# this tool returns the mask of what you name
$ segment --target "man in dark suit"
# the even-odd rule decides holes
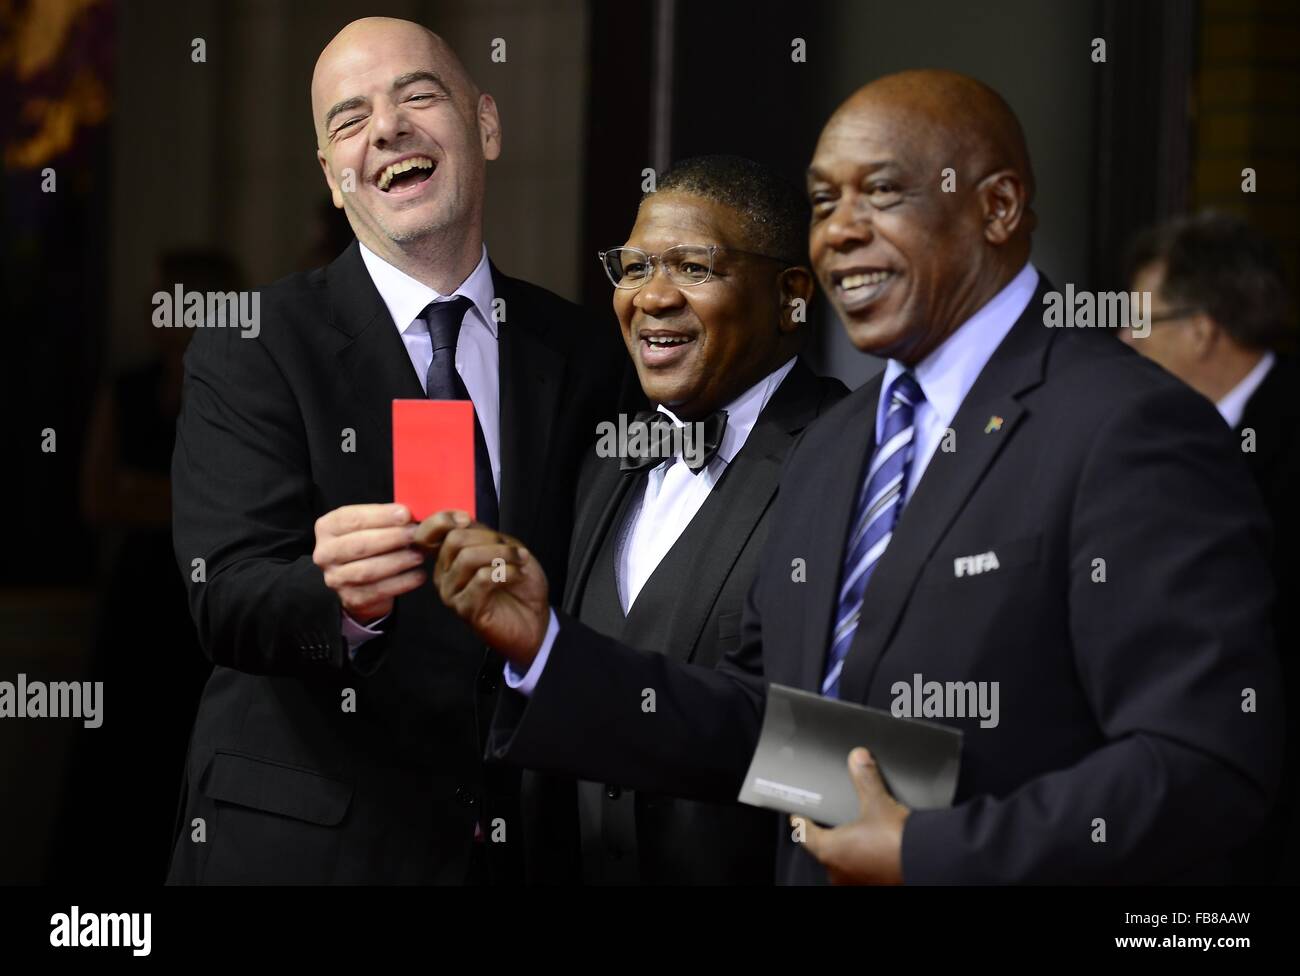
[[[955,802],[951,808],[910,810],[890,796],[867,751],[854,749],[848,769],[863,801],[859,819],[831,830],[800,822],[781,836],[777,874],[782,881],[945,882],[1116,882],[1222,878],[1226,858],[1259,828],[1277,783],[1282,715],[1268,625],[1271,598],[1263,511],[1228,432],[1204,400],[1100,331],[1044,327],[1049,285],[1029,262],[1033,179],[1019,122],[997,93],[960,74],[926,71],[887,76],[853,94],[823,129],[809,172],[812,263],[856,347],[888,359],[884,375],[847,397],[804,433],[787,460],[737,651],[713,671],[630,649],[548,609],[545,573],[514,538],[471,524],[463,513],[438,513],[416,537],[440,549],[434,577],[440,596],[506,656],[524,691],[503,696],[493,725],[492,754],[533,768],[566,771],[694,798],[735,798],[759,736],[767,681],[887,709],[917,679],[1000,693],[994,719],[944,708],[940,720],[965,732]],[[510,564],[501,583],[486,569],[494,557]]]
[[[613,414],[625,361],[613,330],[596,330],[579,308],[491,266],[481,235],[486,162],[500,151],[500,127],[492,97],[479,94],[455,56],[435,34],[408,22],[371,18],[348,25],[321,54],[311,85],[320,161],[337,206],[344,208],[358,239],[327,268],[288,277],[262,292],[258,330],[201,329],[190,347],[173,466],[175,545],[204,649],[216,666],[204,693],[190,744],[183,809],[169,877],[176,882],[449,882],[510,880],[522,876],[517,774],[482,768],[483,741],[501,670],[475,636],[427,592],[422,554],[408,546],[415,526],[406,508],[393,504],[391,401],[396,398],[472,399],[476,416],[476,504],[479,518],[530,538],[548,570],[563,579],[577,469],[601,419]]]
[[[696,429],[716,451],[674,455],[604,450],[592,454],[581,481],[563,610],[597,631],[635,647],[710,668],[739,644],[742,603],[757,570],[782,463],[799,432],[848,392],[839,381],[817,377],[799,357],[814,281],[804,258],[808,209],[801,191],[755,161],[715,155],[684,161],[660,178],[656,192],[645,195],[626,245],[602,253],[622,334],[646,396],[659,410],[639,415],[632,423]],[[529,838],[529,848],[553,860],[568,855],[569,877],[593,883],[770,883],[775,815],[738,804],[709,804],[624,790],[614,783],[537,784],[538,796],[548,792],[570,812],[545,837]],[[580,837],[580,856],[570,849]]]
[[[1294,556],[1300,549],[1300,374],[1287,351],[1294,345],[1293,312],[1280,261],[1270,243],[1239,216],[1207,212],[1176,219],[1138,236],[1129,257],[1131,290],[1150,294],[1150,330],[1125,330],[1124,339],[1212,402],[1228,426],[1261,492],[1273,525],[1272,566],[1278,598],[1273,619],[1288,715],[1285,775],[1269,829],[1243,861],[1242,880],[1293,882],[1300,873],[1300,680],[1300,620],[1293,596],[1300,588]]]

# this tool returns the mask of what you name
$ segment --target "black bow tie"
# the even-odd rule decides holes
[[[656,466],[669,457],[680,456],[691,472],[697,475],[705,469],[718,452],[727,425],[727,412],[720,409],[702,421],[685,424],[691,431],[678,434],[679,428],[661,411],[639,411],[628,426],[629,448],[639,426],[645,428],[647,437],[635,439],[646,445],[645,452],[625,451],[619,464],[622,471],[639,471]],[[703,445],[697,443],[702,433]]]

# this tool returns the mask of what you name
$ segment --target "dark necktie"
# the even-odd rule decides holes
[[[620,461],[620,471],[639,471],[653,467],[675,454],[672,438],[675,426],[670,418],[660,411],[640,411],[634,416],[629,429],[634,425],[646,425],[650,431],[647,441],[651,449],[644,455],[625,455]],[[702,422],[703,450],[696,458],[682,458],[689,470],[696,475],[703,471],[717,454],[725,432],[728,416],[726,410],[717,410]],[[692,449],[691,454],[696,456],[696,451]]]
[[[426,375],[426,394],[430,399],[449,400],[470,400],[469,394],[455,367],[455,352],[461,324],[472,303],[462,295],[449,300],[431,302],[421,314],[428,326],[432,347],[432,356]],[[475,412],[474,425],[475,457],[475,500],[477,521],[494,528],[499,527],[499,514],[490,458],[480,422]]]

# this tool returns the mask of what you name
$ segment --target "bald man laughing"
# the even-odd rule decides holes
[[[522,875],[516,774],[482,766],[483,739],[501,672],[480,641],[429,592],[423,554],[409,546],[415,526],[406,508],[393,504],[391,402],[395,398],[469,399],[475,410],[476,509],[484,520],[533,539],[547,571],[563,577],[576,471],[601,419],[612,414],[626,362],[615,328],[596,328],[579,309],[549,292],[501,274],[489,260],[482,229],[487,163],[502,151],[502,126],[492,97],[479,91],[447,44],[419,24],[369,17],[346,26],[321,53],[310,85],[317,156],[335,206],[344,210],[357,238],[329,267],[287,278],[262,291],[260,334],[248,340],[233,330],[199,330],[189,350],[173,468],[175,546],[203,647],[216,666],[203,696],[188,755],[183,811],[170,873],[173,882],[450,883],[515,880]]]
[[[932,716],[965,734],[954,806],[914,811],[893,799],[868,751],[844,757],[861,802],[860,819],[834,829],[785,824],[777,837],[777,878],[786,882],[1108,883],[1224,880],[1231,857],[1262,823],[1278,778],[1282,711],[1268,621],[1271,594],[1264,515],[1235,444],[1210,404],[1099,331],[1046,328],[1043,297],[1053,288],[1030,262],[1033,178],[1021,128],[1004,100],[978,81],[943,71],[890,75],[855,92],[825,125],[808,171],[812,264],[856,348],[887,358],[885,371],[809,426],[787,459],[737,650],[714,671],[631,650],[550,609],[547,573],[514,537],[440,513],[421,526],[416,539],[440,550],[434,577],[440,596],[510,661],[490,744],[495,755],[525,765],[658,793],[719,801],[735,799],[758,738],[768,681],[887,710],[919,681],[995,691],[999,713]],[[482,571],[495,557],[512,566],[503,583]],[[639,707],[647,688],[656,694],[653,716]]]

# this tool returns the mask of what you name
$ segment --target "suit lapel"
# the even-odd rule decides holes
[[[705,516],[708,536],[691,538],[692,546],[703,555],[691,577],[692,598],[674,623],[669,647],[691,659],[698,649],[704,627],[720,593],[746,544],[778,491],[783,466],[795,437],[817,418],[825,392],[820,380],[800,358],[767,403],[748,439],[699,515]]]
[[[359,433],[358,441],[368,456],[391,458],[392,446],[391,403],[393,399],[424,399],[424,391],[397,330],[362,260],[356,241],[328,267],[326,277],[332,326],[345,334],[349,340],[337,354],[337,359],[352,389],[354,400],[361,405],[361,416],[370,436]],[[378,474],[384,497],[392,498],[392,471],[390,465]]]
[[[615,516],[628,492],[635,485],[644,485],[644,475],[621,471],[617,459],[602,459],[583,498],[579,499],[577,516],[575,522],[568,578],[565,589],[563,607],[566,613],[576,614],[582,594],[606,535],[616,528],[613,524]]]
[[[1053,335],[1041,322],[1042,294],[1049,286],[1044,278],[1026,309],[978,377],[953,419],[956,449],[950,452],[936,449],[912,497],[903,510],[890,543],[875,568],[864,596],[863,614],[847,658],[841,683],[842,699],[849,701],[865,701],[877,666],[923,567],[1026,414],[1017,397],[1042,382],[1044,358]]]
[[[827,461],[824,478],[817,496],[819,504],[808,514],[808,563],[810,567],[805,585],[807,600],[804,623],[804,649],[801,687],[807,690],[820,691],[832,620],[835,613],[843,551],[863,472],[875,446],[875,416],[883,378],[883,372],[851,394],[854,403],[849,422],[844,425],[842,440],[843,449]]]
[[[505,301],[506,316],[499,329],[500,422],[502,479],[500,512],[502,529],[522,539],[533,538],[538,503],[543,494],[543,484],[552,432],[557,417],[565,360],[547,334],[547,324],[533,320],[530,304],[516,284],[493,266],[492,273],[496,297]]]
[[[689,661],[694,657],[705,625],[721,590],[762,515],[776,494],[784,455],[793,437],[776,424],[760,421],[706,502],[677,543],[688,542],[697,557],[689,579],[690,598],[682,603],[670,629],[669,653]],[[698,536],[691,532],[695,528],[704,529]]]

